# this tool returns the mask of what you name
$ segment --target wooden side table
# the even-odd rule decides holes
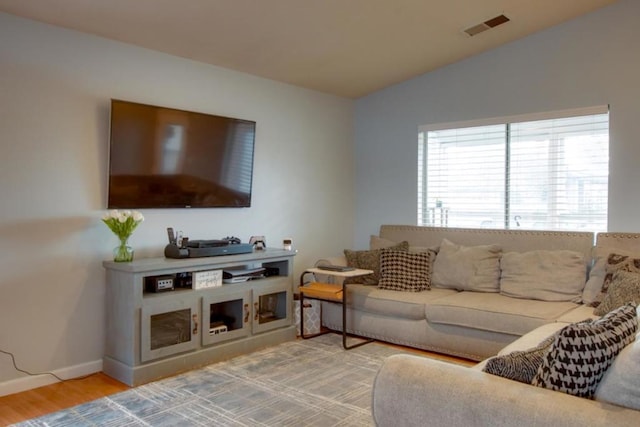
[[[347,284],[334,284],[315,282],[304,285],[304,278],[305,274],[311,273],[343,278],[342,279],[372,274],[373,270],[357,269],[346,271],[334,271],[317,268],[307,268],[301,275],[299,288],[300,296],[300,333],[302,338],[306,339],[327,333],[327,331],[305,336],[304,331],[304,298],[314,299],[342,304],[342,325],[343,345],[344,349],[349,350],[374,341],[373,339],[366,338],[365,341],[349,346],[347,343],[347,325],[346,317],[347,305]]]

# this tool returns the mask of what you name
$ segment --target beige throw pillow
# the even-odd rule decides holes
[[[586,279],[586,267],[584,255],[578,252],[567,250],[550,251],[546,250],[536,250],[522,253],[508,252],[503,254],[500,263],[501,270],[500,289],[501,294],[509,297],[540,300],[545,301],[567,301],[580,302]]]
[[[595,393],[595,400],[607,402],[617,405],[634,409],[640,411],[640,335],[637,335],[635,341],[627,346],[620,352],[604,375]]]
[[[486,292],[499,292],[500,267],[499,262],[501,251],[500,246],[496,245],[469,246],[457,245],[446,239],[442,239],[439,251],[434,262],[431,282],[433,287]]]

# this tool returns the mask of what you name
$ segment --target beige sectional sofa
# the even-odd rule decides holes
[[[496,354],[504,347],[535,328],[550,322],[580,320],[589,316],[591,310],[581,304],[583,290],[563,301],[549,301],[511,297],[500,293],[499,282],[494,292],[481,292],[433,286],[431,290],[419,292],[402,292],[377,288],[376,286],[354,284],[348,286],[347,331],[354,334],[393,343],[452,355],[478,361]],[[378,237],[372,235],[370,249],[375,250],[405,241],[409,243],[409,252],[417,252],[439,248],[444,239],[464,247],[495,245],[501,249],[501,254],[537,251],[568,251],[583,255],[584,265],[582,287],[586,282],[588,270],[591,264],[594,232],[567,232],[442,228],[401,225],[381,225]],[[342,330],[342,310],[339,304],[322,302],[322,324],[333,330]],[[346,265],[347,261],[343,255],[319,260],[318,264],[328,263]],[[549,281],[531,280],[532,295],[550,285]],[[585,292],[592,300],[594,291]],[[437,265],[438,257],[434,263],[434,275]]]
[[[467,426],[529,426],[558,425],[569,426],[640,425],[640,337],[624,348],[607,371],[592,399],[583,398],[499,377],[482,371],[489,357],[529,349],[569,324],[589,318],[599,319],[586,303],[595,300],[602,286],[608,253],[640,254],[640,234],[600,233],[595,248],[593,233],[434,228],[397,225],[382,225],[378,236],[371,236],[371,250],[408,240],[411,251],[418,252],[440,247],[444,239],[468,247],[494,245],[501,247],[501,258],[506,254],[527,262],[522,268],[529,271],[506,287],[509,291],[502,293],[501,284],[491,292],[449,289],[445,286],[434,286],[431,290],[418,292],[400,292],[364,285],[348,285],[347,330],[352,333],[381,340],[483,361],[470,368],[418,356],[396,355],[386,360],[375,380],[372,404],[374,419],[378,426],[462,425]],[[559,251],[571,251],[572,255],[582,254],[585,265],[582,288],[577,291],[566,279],[577,272],[577,264],[556,264],[552,255]],[[340,307],[331,303],[322,303],[323,325],[340,331],[342,323]],[[541,260],[550,264],[548,270],[528,257],[533,251],[544,251]],[[565,289],[555,295],[550,284],[555,273]],[[347,263],[343,256],[318,261],[322,263]],[[526,281],[531,281],[531,289],[517,290]],[[518,297],[508,296],[515,289]],[[505,276],[517,273],[510,269]]]
[[[640,426],[640,333],[634,342],[625,347],[605,373],[592,399],[583,398],[511,380],[483,372],[486,360],[470,368],[423,357],[403,354],[393,355],[386,360],[376,376],[372,393],[372,412],[377,427],[394,426],[463,426],[467,427],[502,426],[518,426],[525,427],[550,426],[583,427]],[[554,322],[540,327],[522,337],[500,351],[498,355],[507,355],[515,351],[523,351],[533,347],[568,324],[560,322]]]

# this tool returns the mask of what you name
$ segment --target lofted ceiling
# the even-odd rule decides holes
[[[357,98],[555,25],[615,2],[615,0],[101,0],[0,0],[0,11],[51,24],[294,85],[350,98]],[[472,37],[462,31],[502,14],[511,20]]]

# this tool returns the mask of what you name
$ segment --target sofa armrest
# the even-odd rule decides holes
[[[412,355],[395,355],[386,359],[376,377],[373,388],[372,411],[377,426],[409,427],[414,426],[520,426],[624,426],[638,425],[640,411],[585,399],[501,378],[478,370]]]

